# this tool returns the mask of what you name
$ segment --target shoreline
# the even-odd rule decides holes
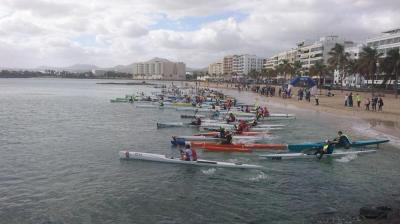
[[[398,139],[400,142],[400,104],[399,106],[400,99],[395,99],[394,96],[386,96],[383,98],[385,102],[383,108],[383,112],[365,111],[364,108],[363,101],[369,93],[359,93],[362,97],[361,106],[359,109],[355,102],[355,107],[346,107],[342,104],[346,91],[330,91],[336,95],[334,97],[328,97],[323,95],[319,95],[320,105],[316,106],[313,96],[310,103],[304,100],[302,101],[297,100],[297,96],[288,99],[284,99],[278,96],[268,97],[252,91],[250,90],[240,90],[244,92],[253,93],[258,97],[254,99],[254,102],[261,100],[266,103],[272,103],[284,106],[293,106],[299,109],[302,109],[324,113],[348,119],[354,119],[363,123],[367,127],[375,131],[386,135],[391,139]],[[238,90],[234,87],[227,87],[224,85],[219,85],[212,83],[204,84],[202,83],[201,87],[207,87],[219,89]],[[297,92],[297,87],[295,91],[292,92]],[[386,105],[389,108],[385,108]],[[322,91],[324,94],[325,90]],[[353,92],[354,94],[358,92]]]

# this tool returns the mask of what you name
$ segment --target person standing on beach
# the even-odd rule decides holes
[[[377,97],[373,97],[372,100],[372,110],[375,111],[376,111],[377,99]]]
[[[316,104],[314,105],[319,105],[319,98],[317,94],[315,94],[315,100]]]
[[[384,104],[383,101],[382,97],[379,97],[378,102],[378,108],[379,106],[378,111],[382,111],[382,108]]]
[[[348,105],[348,94],[346,94],[344,99],[345,101],[344,106],[347,107]]]
[[[348,97],[348,105],[349,107],[353,107],[353,98],[352,93],[351,91]]]
[[[369,111],[370,110],[369,105],[370,107],[370,100],[368,97],[367,100],[366,98],[364,102],[365,108],[365,110]]]
[[[361,97],[357,92],[356,96],[357,106],[360,107],[361,101]]]

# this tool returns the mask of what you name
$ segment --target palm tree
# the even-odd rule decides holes
[[[325,85],[325,75],[327,71],[328,70],[326,65],[324,65],[322,61],[317,61],[315,64],[310,67],[310,75],[314,76],[318,76],[319,78],[318,85],[317,85],[320,90],[320,94],[321,94],[321,90],[320,86],[321,82],[321,77],[323,77],[324,79],[323,85],[324,83]]]
[[[370,46],[364,46],[361,51],[359,55],[359,60],[358,67],[361,72],[369,77],[372,81],[372,94],[374,91],[374,83],[375,81],[374,76],[377,72],[378,63],[380,59],[380,58],[383,54],[382,53],[378,53],[377,49],[369,47]]]
[[[286,83],[286,78],[287,74],[293,74],[293,69],[291,65],[288,60],[282,60],[282,63],[280,64],[281,66],[281,71],[284,75],[284,79]]]
[[[257,81],[258,81],[260,73],[254,69],[253,69],[249,72],[248,76],[253,79]]]
[[[302,62],[297,60],[298,61],[296,61],[292,64],[293,72],[295,75],[301,72],[302,71],[302,67],[303,63]]]
[[[387,51],[387,56],[383,61],[383,66],[382,64],[383,69],[388,76],[386,79],[386,80],[390,77],[391,80],[394,76],[395,82],[394,88],[395,90],[395,95],[397,99],[398,97],[398,74],[400,70],[400,54],[398,49],[393,49],[388,52]]]
[[[340,44],[335,44],[335,45],[328,53],[329,57],[328,61],[327,61],[332,71],[336,69],[337,71],[338,69],[340,75],[340,70],[342,70],[341,80],[342,79],[343,80],[345,75],[344,70],[344,68],[348,62],[349,54],[345,52],[344,46]]]

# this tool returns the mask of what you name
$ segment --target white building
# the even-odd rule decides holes
[[[219,76],[223,74],[223,63],[219,62],[215,62],[217,63],[213,63],[208,66],[208,74],[213,75]]]
[[[247,75],[251,72],[249,71],[255,70],[259,72],[261,72],[261,71],[263,67],[263,58],[258,57],[255,55],[243,54],[245,55],[235,55],[233,56],[232,67],[232,73],[234,73],[240,76]]]
[[[390,30],[382,33],[382,34],[372,38],[367,39],[366,44],[366,45],[377,49],[379,53],[383,53],[383,57],[386,57],[387,52],[392,49],[400,49],[400,29],[393,29],[395,30]]]
[[[341,44],[346,48],[354,45],[354,43],[350,41],[346,41],[342,39],[337,36],[326,36],[321,38],[317,41],[313,42],[309,41],[305,41],[298,43],[297,54],[297,60],[301,61],[303,65],[301,66],[305,69],[309,69],[310,67],[318,62],[321,62],[326,64],[330,56],[328,54],[336,44]]]
[[[142,79],[153,79],[176,80],[184,80],[186,76],[185,77],[186,71],[186,65],[182,62],[172,62],[166,59],[160,58],[155,58],[146,62],[138,63],[134,63],[133,78]]]
[[[345,52],[349,54],[349,58],[353,60],[359,59],[359,55],[362,50],[363,45],[361,44],[356,44],[358,45],[350,46],[345,48]]]
[[[274,56],[268,58],[264,60],[263,68],[266,69],[272,69],[276,68],[276,67],[278,64],[278,55],[274,55]]]

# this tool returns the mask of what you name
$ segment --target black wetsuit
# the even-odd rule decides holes
[[[351,144],[349,138],[347,136],[343,135],[341,135],[338,139],[334,139],[339,142],[335,145],[338,147],[343,147],[347,149],[349,148]]]

